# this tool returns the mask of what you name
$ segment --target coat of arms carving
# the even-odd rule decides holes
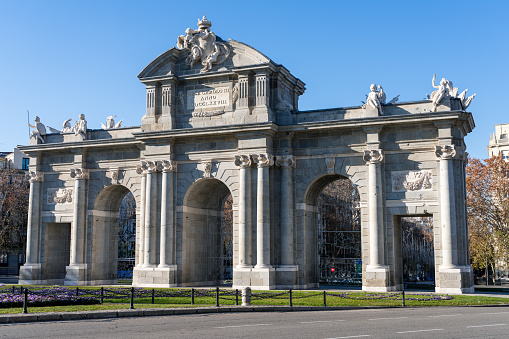
[[[201,74],[211,70],[213,64],[222,64],[230,55],[230,48],[225,43],[217,41],[217,37],[210,29],[212,24],[204,15],[201,21],[198,18],[198,30],[187,28],[185,32],[187,34],[178,36],[177,47],[179,49],[189,49],[189,54],[186,59],[186,63],[191,69],[196,63],[200,62],[204,66],[200,71]]]

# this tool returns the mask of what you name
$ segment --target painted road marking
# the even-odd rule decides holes
[[[406,319],[409,317],[395,317],[391,318],[377,318],[367,319],[372,321],[375,320],[386,320],[401,319]]]
[[[264,326],[270,326],[273,324],[249,324],[245,325],[234,325],[228,326],[216,327],[214,327],[219,329],[230,328],[234,328],[247,327]]]
[[[332,320],[330,321],[314,321],[300,322],[302,324],[321,323],[328,323],[339,322],[343,322],[346,320]]]
[[[491,315],[504,314],[508,314],[509,312],[495,312],[493,313],[482,313],[480,314]]]
[[[486,325],[482,325],[472,326],[467,326],[467,328],[476,328],[487,327],[502,326],[506,326],[506,324],[490,324]]]
[[[462,314],[451,314],[447,315],[439,315],[427,316],[430,317],[449,317],[458,316],[462,316]]]
[[[370,335],[357,335],[353,336],[346,336],[342,337],[328,338],[326,339],[340,339],[353,338],[366,337],[370,337]]]
[[[426,329],[424,330],[419,330],[407,331],[395,332],[399,334],[410,333],[426,332],[435,331],[440,331],[444,329]]]

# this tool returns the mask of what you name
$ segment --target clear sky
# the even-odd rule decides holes
[[[300,101],[300,110],[353,106],[360,105],[372,83],[383,85],[389,99],[400,94],[400,101],[420,100],[433,91],[431,80],[434,73],[451,81],[461,91],[468,87],[468,94],[478,93],[468,110],[473,112],[476,128],[467,138],[467,150],[473,157],[486,158],[489,135],[495,124],[509,123],[508,88],[506,83],[509,78],[509,1],[316,1],[155,1],[14,1],[0,0],[0,151],[7,151],[20,144],[28,144],[27,109],[32,120],[37,114],[45,125],[60,129],[64,120],[85,113],[89,128],[99,128],[110,114],[124,120],[123,126],[139,125],[145,109],[145,90],[136,75],[157,56],[175,45],[177,38],[188,27],[194,28],[204,12],[212,23],[212,31],[225,40],[229,38],[249,44],[288,69],[305,83],[307,89]]]

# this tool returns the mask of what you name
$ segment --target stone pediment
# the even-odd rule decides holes
[[[173,75],[179,77],[197,74],[201,74],[200,71],[203,67],[201,63],[197,63],[190,67],[185,63],[190,53],[190,49],[184,49],[180,50],[173,46],[172,48],[161,54],[146,66],[138,76],[139,80],[169,76]],[[230,39],[226,41],[221,42],[230,48],[230,54],[228,58],[220,64],[216,64],[206,73],[228,72],[233,69],[268,64],[276,65],[266,56],[254,48],[241,42]]]

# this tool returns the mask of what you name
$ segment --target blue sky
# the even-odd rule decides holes
[[[473,157],[486,158],[489,135],[497,124],[509,122],[508,91],[506,81],[509,77],[508,57],[509,53],[509,2],[501,1],[251,1],[0,1],[0,150],[7,151],[19,144],[28,144],[27,109],[33,118],[37,114],[44,124],[60,129],[63,121],[69,118],[76,119],[80,113],[85,113],[89,128],[99,128],[109,114],[124,120],[123,126],[139,125],[145,109],[145,89],[137,78],[138,73],[153,59],[176,44],[177,37],[188,27],[196,28],[197,19],[205,12],[213,25],[212,30],[223,39],[229,38],[247,43],[286,67],[306,84],[306,91],[300,100],[300,110],[354,106],[360,104],[372,83],[383,85],[389,99],[400,94],[400,101],[420,100],[433,90],[431,80],[435,72],[438,79],[445,77],[461,90],[468,88],[468,94],[478,93],[469,109],[474,115],[476,129],[466,138],[468,151]]]

